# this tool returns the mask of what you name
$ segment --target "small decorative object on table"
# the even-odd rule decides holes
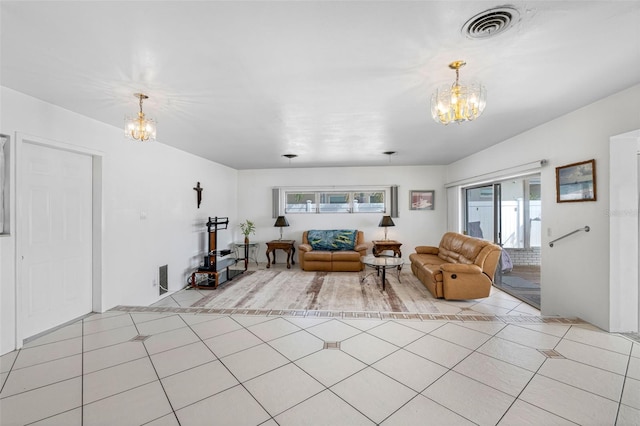
[[[279,240],[282,240],[283,229],[281,228],[290,226],[285,216],[278,216],[276,222],[275,221],[274,227],[279,227],[280,229],[280,236]]]
[[[245,244],[249,244],[249,237],[250,233],[255,235],[255,224],[251,221],[247,219],[239,225],[241,229],[241,232],[244,236],[244,240]]]

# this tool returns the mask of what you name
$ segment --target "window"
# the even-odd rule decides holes
[[[299,213],[304,214],[327,213],[382,213],[386,212],[385,199],[385,189],[364,192],[360,191],[285,191],[285,214]]]

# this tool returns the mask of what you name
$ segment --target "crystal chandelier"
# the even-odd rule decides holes
[[[134,96],[139,99],[139,107],[140,109],[136,117],[126,116],[125,119],[125,136],[133,140],[146,141],[154,141],[156,138],[156,123],[154,119],[146,118],[142,108],[143,100],[148,99],[147,95],[140,93],[135,93]]]
[[[431,110],[433,119],[437,122],[446,125],[452,122],[460,123],[473,120],[482,114],[486,104],[486,89],[479,82],[473,82],[469,84],[464,84],[459,81],[459,69],[467,63],[463,61],[454,61],[448,66],[456,71],[456,79],[452,86],[445,85],[438,88],[431,98]]]

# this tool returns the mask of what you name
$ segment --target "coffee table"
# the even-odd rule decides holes
[[[382,288],[385,292],[386,276],[386,270],[396,268],[398,272],[398,281],[399,279],[399,274],[403,264],[404,264],[404,260],[400,257],[378,256],[369,255],[361,257],[361,262],[365,265],[376,269],[378,276],[381,269],[382,271]],[[360,282],[364,282],[364,281],[368,275],[365,275]]]

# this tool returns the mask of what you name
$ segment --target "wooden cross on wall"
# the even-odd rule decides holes
[[[197,207],[200,208],[200,206],[202,198],[202,193],[203,189],[200,185],[200,182],[197,182],[197,186],[193,188],[196,192],[197,190]]]

